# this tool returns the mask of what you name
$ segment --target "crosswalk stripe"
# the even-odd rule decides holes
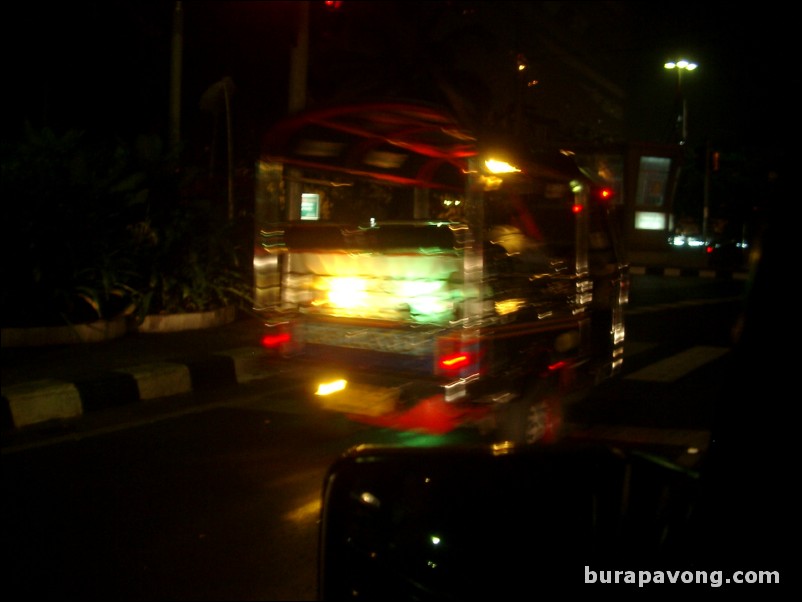
[[[676,380],[709,362],[714,360],[724,355],[730,350],[726,347],[704,346],[695,346],[680,353],[650,365],[642,369],[625,376],[625,379],[656,382],[672,382]]]

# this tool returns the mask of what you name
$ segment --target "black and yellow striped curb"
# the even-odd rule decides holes
[[[188,359],[145,364],[91,374],[72,381],[53,379],[44,379],[2,387],[2,406],[0,410],[0,422],[3,432],[16,430],[52,421],[78,418],[88,413],[120,406],[204,390],[211,390],[248,382],[266,377],[268,357],[257,347],[244,347]]]
[[[697,278],[747,280],[748,272],[746,269],[718,268],[678,267],[642,266],[631,266],[628,273],[632,276],[644,275],[655,276],[678,277],[692,277]]]

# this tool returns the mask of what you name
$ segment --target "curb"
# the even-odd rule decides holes
[[[88,413],[145,401],[189,393],[195,390],[211,390],[244,383],[266,377],[268,356],[259,347],[244,347],[184,360],[146,364],[100,373],[92,377],[73,381],[47,379],[13,385],[2,390],[2,406],[0,410],[0,426],[3,432],[17,430],[49,422],[78,418]]]
[[[748,279],[749,272],[745,269],[721,268],[698,268],[676,267],[638,266],[629,266],[629,275],[641,275],[675,277],[694,277],[714,279],[721,279],[744,280]]]

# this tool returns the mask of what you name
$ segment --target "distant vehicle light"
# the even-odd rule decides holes
[[[692,247],[700,247],[705,246],[705,242],[701,239],[693,236],[680,235],[676,235],[669,238],[669,242],[672,246],[679,247],[683,246]]]

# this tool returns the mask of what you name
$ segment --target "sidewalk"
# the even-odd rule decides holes
[[[2,348],[2,404],[0,422],[4,434],[49,422],[73,419],[95,411],[143,401],[165,398],[197,390],[205,390],[248,382],[264,373],[268,356],[259,348],[260,321],[252,317],[239,315],[232,323],[216,327],[173,332],[155,333],[129,332],[117,338],[105,341],[64,345]]]

